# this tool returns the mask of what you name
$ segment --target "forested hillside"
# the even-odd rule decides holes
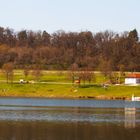
[[[112,71],[116,70],[135,71],[140,71],[140,45],[137,30],[135,29],[131,31],[122,33],[115,33],[111,31],[107,31],[103,32],[93,33],[89,31],[81,32],[70,32],[58,31],[52,34],[50,34],[45,31],[37,31],[39,32],[24,30],[17,32],[13,31],[12,29],[0,27],[0,67],[7,63],[12,63],[15,68],[24,68],[27,66],[31,67],[35,65],[39,65],[44,69],[49,69],[66,70],[73,66],[74,66],[78,69],[84,69],[84,68],[92,70],[101,70]]]

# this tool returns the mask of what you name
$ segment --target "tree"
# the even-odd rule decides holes
[[[8,83],[10,79],[11,83],[13,83],[13,71],[14,67],[13,63],[5,63],[2,67],[2,69],[6,76],[7,83]]]
[[[114,82],[112,81],[113,77],[113,73],[112,62],[111,60],[108,60],[101,58],[101,63],[100,61],[99,69],[101,72],[105,77],[106,78],[108,78],[110,83]]]
[[[40,81],[39,80],[42,75],[41,66],[37,64],[35,65],[33,65],[33,69],[32,74],[34,77],[36,81]]]
[[[139,40],[137,30],[135,29],[131,31],[130,30],[128,37],[131,41],[136,42]]]
[[[122,34],[109,31],[100,32],[95,34],[89,31],[75,32],[66,32],[61,30],[56,32],[52,34],[49,34],[45,31],[33,31],[23,30],[16,32],[10,28],[6,28],[0,27],[0,68],[3,64],[11,62],[15,64],[17,68],[23,68],[27,65],[39,64],[43,66],[43,68],[47,69],[64,70],[69,69],[69,66],[76,64],[79,69],[87,68],[91,68],[95,70],[101,70],[107,77],[111,77],[111,71],[119,71],[119,65],[123,65],[125,71],[140,71],[140,43],[138,37],[138,33],[136,29],[131,31],[122,33]],[[77,74],[76,72],[72,72],[74,77],[74,73]]]
[[[80,77],[79,75],[81,81],[82,80],[84,82],[84,86],[87,80],[89,83],[90,84],[93,79],[95,82],[95,77],[94,72],[90,71],[88,68],[84,68],[80,73]]]
[[[42,36],[42,45],[44,46],[48,46],[50,43],[50,38],[51,36],[45,31],[43,31]]]
[[[87,80],[89,83],[90,85],[91,81],[95,82],[96,80],[96,78],[94,72],[90,71],[87,71]]]
[[[29,75],[30,69],[30,67],[29,66],[25,66],[24,70],[24,74],[26,81],[28,76]]]
[[[4,32],[5,29],[2,27],[0,27],[0,45],[4,44],[5,41]]]
[[[72,82],[74,85],[74,81],[79,79],[79,76],[77,70],[78,72],[78,66],[75,62],[74,64],[72,64],[70,68],[70,71],[69,76],[71,80],[72,78]]]
[[[27,32],[26,30],[23,30],[19,32],[17,36],[18,38],[18,45],[22,47],[27,46],[27,42],[28,44],[27,39],[28,39]]]
[[[125,75],[125,69],[124,65],[120,64],[122,65],[117,66],[119,67],[119,69],[118,82],[120,85],[121,83],[121,77],[124,77]]]

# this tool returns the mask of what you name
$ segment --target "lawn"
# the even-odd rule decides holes
[[[137,96],[140,96],[140,86],[110,86],[105,89],[104,87],[98,85],[82,86],[74,86],[71,84],[43,84],[39,83],[31,84],[11,84],[1,83],[0,88],[0,96],[7,96],[26,97],[45,97],[64,98],[75,98],[73,97],[80,98],[93,98],[97,97],[99,98],[106,97],[110,98],[117,97],[115,98],[119,97],[123,98],[124,97],[130,98],[132,95],[133,94]]]
[[[126,98],[130,99],[132,95],[133,94],[137,96],[140,96],[140,86],[135,86],[115,85],[110,85],[106,88],[102,86],[102,82],[103,84],[105,82],[105,78],[100,73],[96,73],[95,76],[96,76],[96,80],[95,80],[89,84],[87,81],[84,85],[84,82],[79,85],[73,84],[69,77],[68,76],[68,72],[64,71],[43,71],[39,81],[32,83],[21,84],[19,83],[19,79],[25,79],[23,72],[23,70],[15,70],[14,73],[14,83],[8,83],[7,85],[4,74],[1,71],[0,76],[0,96],[23,97],[41,97],[62,98],[100,98],[113,99]],[[34,78],[31,74],[31,71],[30,74],[26,79],[26,80],[30,81],[35,79]]]

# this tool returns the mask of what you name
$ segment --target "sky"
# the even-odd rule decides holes
[[[109,30],[116,32],[130,31],[136,28],[140,34],[140,7],[139,9],[140,4],[140,0],[0,0],[0,26],[4,27],[8,27],[14,29],[15,31],[19,31],[24,29],[37,31],[40,30],[42,31],[45,30],[50,33],[55,32],[59,30],[63,30],[67,32],[71,31],[74,32],[86,31],[97,32]]]

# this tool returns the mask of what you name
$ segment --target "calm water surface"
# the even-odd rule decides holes
[[[0,98],[0,140],[119,140],[140,140],[140,102],[120,101],[107,101],[101,100],[103,101],[91,100],[74,100],[52,99],[36,99],[14,98]]]

